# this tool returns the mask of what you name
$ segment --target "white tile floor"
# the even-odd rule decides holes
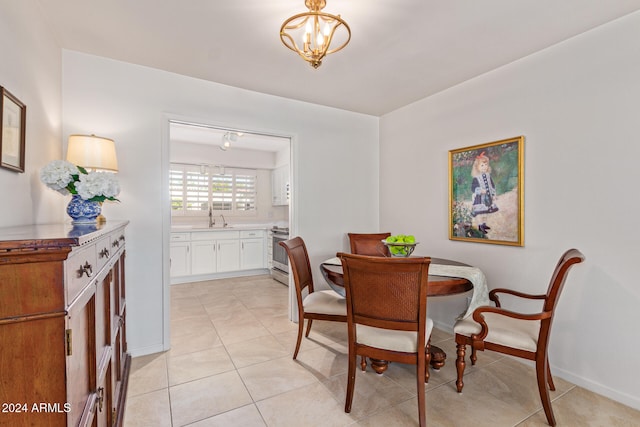
[[[230,426],[417,426],[417,412],[414,366],[392,363],[385,375],[358,372],[352,413],[344,414],[347,362],[346,331],[345,324],[315,321],[309,339],[304,339],[296,362],[291,359],[298,327],[287,319],[287,288],[266,275],[177,285],[171,287],[171,325],[172,349],[168,352],[135,358],[132,365],[125,416],[125,427]],[[547,425],[538,394],[533,367],[492,352],[479,352],[478,363],[466,369],[464,393],[458,394],[455,389],[455,344],[450,334],[435,329],[431,340],[450,355],[447,364],[439,371],[432,371],[427,388],[427,422],[429,426],[509,426],[527,427]],[[559,426],[640,426],[640,412],[575,386],[555,377],[557,391],[552,392],[554,412]]]

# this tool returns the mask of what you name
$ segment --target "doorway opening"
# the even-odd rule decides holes
[[[201,261],[195,271],[191,271],[192,259],[183,251],[189,251],[189,244],[174,245],[173,237],[193,236],[198,231],[207,231],[211,228],[225,228],[224,232],[264,227],[264,251],[267,252],[272,241],[268,230],[275,228],[295,229],[293,184],[294,180],[294,136],[280,132],[264,131],[215,125],[198,120],[186,120],[181,118],[167,117],[163,138],[163,187],[167,190],[163,205],[163,244],[165,249],[163,274],[164,312],[164,348],[170,349],[169,325],[170,321],[170,286],[174,283],[183,283],[211,278],[241,276],[246,266],[239,266],[235,272],[233,264],[227,264],[222,272],[215,270],[203,271]],[[259,273],[262,267],[265,273],[272,271],[271,258],[266,252],[263,265],[254,265],[247,275]],[[295,303],[295,292],[289,287],[288,315],[291,320]],[[202,243],[198,242],[198,249],[202,250]]]

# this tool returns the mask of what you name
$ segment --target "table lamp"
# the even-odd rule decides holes
[[[118,166],[114,140],[94,135],[83,135],[73,134],[68,137],[67,161],[88,170],[99,171],[118,172]],[[97,219],[97,223],[103,223],[107,220],[101,213]]]

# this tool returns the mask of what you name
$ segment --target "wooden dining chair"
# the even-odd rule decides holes
[[[472,346],[471,362],[474,366],[477,359],[476,350],[490,350],[530,360],[535,361],[538,390],[548,423],[552,426],[556,425],[548,389],[555,390],[548,359],[548,345],[555,308],[564,285],[569,269],[574,265],[584,261],[584,256],[578,249],[570,249],[563,254],[555,268],[546,294],[534,295],[508,289],[499,288],[491,290],[488,297],[495,302],[496,307],[486,306],[477,308],[471,316],[458,321],[454,326],[455,339],[457,346],[457,379],[456,384],[458,392],[462,391],[464,385],[462,380],[465,367],[464,361],[466,345]],[[501,292],[515,297],[544,301],[541,313],[523,314],[503,309],[498,296]]]
[[[348,414],[351,410],[355,384],[356,362],[357,356],[416,365],[418,403],[420,426],[426,426],[425,384],[428,380],[428,369],[430,358],[429,341],[434,322],[427,318],[427,287],[430,258],[426,257],[406,258],[391,258],[339,253],[343,265],[347,304],[347,320],[349,345],[348,356],[348,377],[345,410]]]
[[[307,319],[307,326],[305,337],[309,336],[313,320],[320,320],[346,322],[346,299],[331,290],[315,291],[308,254],[305,243],[301,237],[296,237],[279,243],[286,250],[293,275],[296,291],[298,314],[298,334],[293,359],[297,358],[301,343],[304,323],[304,319]],[[308,292],[305,297],[304,290]]]
[[[348,233],[351,253],[356,254],[382,257],[383,256],[390,257],[390,253],[388,247],[384,245],[381,241],[392,235],[389,233]]]

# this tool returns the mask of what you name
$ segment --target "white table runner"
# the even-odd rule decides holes
[[[477,307],[490,305],[487,283],[484,273],[478,268],[469,266],[446,265],[431,263],[429,270],[429,274],[450,277],[458,277],[468,279],[473,285],[473,292],[471,300],[467,310],[459,315],[457,319],[462,319],[470,316]]]

